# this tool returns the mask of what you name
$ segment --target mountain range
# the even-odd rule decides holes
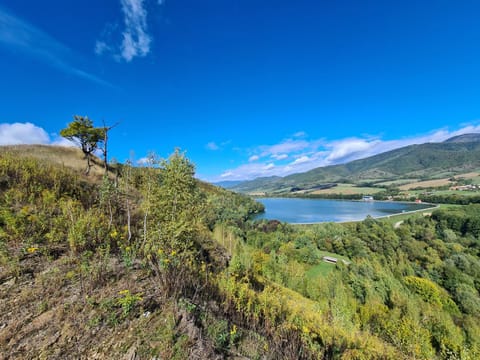
[[[480,168],[480,133],[472,133],[453,137],[439,143],[428,143],[411,145],[382,153],[366,158],[353,161],[347,163],[316,168],[303,173],[294,174],[283,177],[265,177],[242,182],[228,187],[236,192],[253,193],[259,192],[276,194],[289,192],[301,189],[308,190],[323,188],[333,183],[346,183],[359,185],[364,184],[372,184],[401,179],[407,179],[426,180],[443,178],[460,174]]]

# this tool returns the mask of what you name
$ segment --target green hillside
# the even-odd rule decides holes
[[[294,174],[281,178],[267,179],[263,178],[244,182],[231,188],[236,191],[247,192],[287,192],[293,188],[312,189],[326,183],[348,183],[359,184],[367,182],[371,183],[392,180],[415,178],[424,180],[456,175],[480,168],[480,140],[478,134],[469,134],[453,138],[442,143],[429,143],[418,145],[413,145],[390,151],[366,158],[343,164],[317,168],[304,173]]]
[[[476,205],[443,208],[428,216],[414,215],[395,228],[391,222],[369,218],[358,223],[293,226],[275,221],[252,221],[249,216],[263,208],[250,198],[195,180],[193,164],[178,150],[167,158],[154,160],[151,167],[118,166],[108,177],[84,176],[84,169],[49,160],[48,149],[44,147],[42,158],[31,156],[20,149],[0,148],[0,314],[0,359],[378,359],[480,359],[480,207]],[[52,157],[63,149],[52,147]]]

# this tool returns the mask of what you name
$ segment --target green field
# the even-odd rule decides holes
[[[310,280],[314,280],[320,277],[327,276],[330,271],[334,269],[336,265],[331,263],[326,262],[322,260],[319,264],[312,266],[304,275]],[[325,251],[320,251],[320,257],[327,256],[336,258],[340,260],[350,261],[349,259],[343,256]]]
[[[434,190],[430,193],[437,195],[449,195],[468,196],[472,196],[479,195],[480,191],[470,191],[450,190]],[[413,196],[413,195],[417,196],[425,193],[425,190],[409,190],[408,193]]]
[[[447,209],[464,206],[465,205],[445,204],[439,204],[437,207],[429,209],[423,209],[415,212],[411,212],[404,214],[392,215],[388,217],[381,219],[390,223],[394,224],[398,222],[407,220],[408,218],[415,217],[419,217],[424,216],[423,214],[431,213],[431,212],[436,210],[439,209]]]

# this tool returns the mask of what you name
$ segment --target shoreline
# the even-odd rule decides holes
[[[369,215],[374,219],[385,219],[392,218],[398,216],[407,215],[417,213],[421,211],[432,211],[439,208],[441,206],[439,204],[427,203],[425,202],[417,205],[426,205],[426,206],[416,210],[410,210],[392,214],[376,216],[372,216],[368,214],[365,218],[360,219],[344,220],[336,221],[332,220],[328,221],[304,222],[296,222],[282,221],[278,219],[263,219],[268,220],[275,220],[294,225],[312,225],[330,223],[338,223],[338,224],[364,221]],[[297,197],[296,199],[305,200],[319,200],[338,201],[342,201],[364,203],[385,203],[406,204],[411,205],[416,203],[408,201],[380,200],[371,200],[367,201],[363,200],[332,199],[317,199]],[[261,199],[293,199],[290,197],[261,197]]]

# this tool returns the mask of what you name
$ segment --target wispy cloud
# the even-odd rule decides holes
[[[307,135],[306,132],[302,131],[298,131],[300,132],[295,132],[297,133],[293,134],[293,137],[299,138],[300,137],[305,137]]]
[[[28,122],[24,123],[0,123],[0,145],[36,144],[67,146],[75,146],[73,143],[66,139],[56,136],[52,140],[48,133],[42,128]]]
[[[291,165],[296,165],[309,162],[311,161],[311,158],[308,156],[305,155],[298,157],[296,160],[291,163]]]
[[[129,62],[135,57],[139,56],[142,57],[146,56],[150,50],[151,37],[147,32],[147,12],[144,6],[144,0],[121,0],[122,11],[124,15],[125,30],[123,32],[123,41],[121,47],[121,54],[122,58]]]
[[[262,157],[267,156],[275,157],[281,155],[304,150],[310,146],[310,144],[308,141],[304,140],[286,139],[278,144],[262,146],[259,147],[260,153]]]
[[[271,155],[271,157],[277,160],[283,160],[288,158],[288,155],[286,154],[275,154]]]
[[[225,149],[225,147],[231,143],[231,140],[227,140],[219,143],[214,141],[211,141],[206,144],[205,147],[207,150],[216,151]]]
[[[259,146],[251,151],[248,162],[236,168],[226,170],[218,178],[225,180],[246,180],[258,177],[273,176],[284,176],[295,173],[304,172],[317,167],[339,164],[367,157],[409,145],[431,142],[441,142],[451,137],[468,133],[480,133],[480,125],[467,125],[457,130],[439,129],[430,133],[393,140],[384,140],[379,137],[356,137],[327,141],[323,139],[305,140],[298,140],[294,134],[293,139],[286,139],[277,144]]]
[[[147,56],[150,52],[153,38],[148,29],[148,21],[147,0],[120,0],[120,5],[123,17],[123,24],[107,24],[100,37],[96,42],[94,51],[98,55],[108,54],[113,55],[113,58],[119,61],[131,62],[134,58]],[[157,1],[158,5],[162,6],[165,1]]]
[[[219,146],[214,142],[213,141],[208,143],[207,143],[205,147],[209,150],[210,150],[214,151],[219,150]]]
[[[9,13],[4,9],[0,7],[0,43],[7,47],[23,53],[58,69],[65,73],[79,77],[98,84],[111,87],[111,84],[100,78],[73,65],[73,58],[76,57],[69,48],[52,37],[40,29],[17,17]]]
[[[94,50],[95,54],[100,55],[101,55],[110,51],[111,51],[111,49],[109,45],[106,42],[102,41],[97,41],[95,45],[95,49]]]

